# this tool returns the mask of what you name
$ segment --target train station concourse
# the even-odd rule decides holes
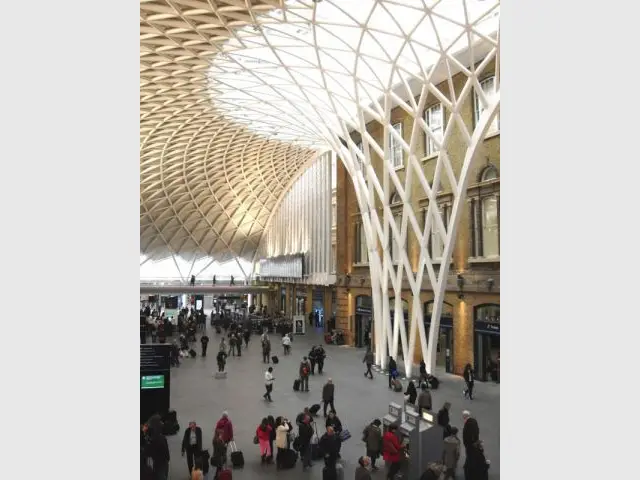
[[[496,0],[140,0],[140,227],[141,477],[155,480],[280,478],[432,480],[449,478],[500,479],[500,2]],[[318,404],[319,412],[303,411]]]

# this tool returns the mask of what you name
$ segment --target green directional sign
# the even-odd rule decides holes
[[[164,375],[150,375],[146,376],[141,376],[141,389],[159,389],[164,388],[165,384],[165,379]]]

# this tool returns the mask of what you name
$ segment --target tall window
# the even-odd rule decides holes
[[[335,273],[336,271],[337,259],[337,255],[336,246],[334,243],[331,248],[331,273]]]
[[[425,122],[436,138],[441,142],[443,137],[443,112],[441,104],[437,104],[425,110]],[[433,155],[439,151],[438,147],[432,138],[426,135],[426,156]]]
[[[403,152],[401,143],[393,136],[392,132],[389,132],[389,147],[391,155],[390,161],[395,168],[403,166]],[[392,128],[397,132],[400,137],[402,137],[402,123],[398,122],[398,123],[393,124]]]
[[[444,243],[439,232],[438,227],[437,219],[435,215],[439,215],[443,222],[445,230],[445,236],[450,216],[450,205],[439,205],[438,208],[437,213],[434,212],[434,216],[432,219],[431,231],[428,242],[428,251],[433,261],[434,260],[441,260],[444,248]],[[427,219],[428,210],[425,210],[425,224]]]
[[[471,256],[479,258],[494,258],[498,259],[500,254],[499,242],[500,234],[500,198],[496,189],[495,193],[491,193],[470,199],[471,245]],[[491,181],[499,178],[498,172],[495,166],[490,165],[483,170],[479,179],[481,183]]]
[[[355,231],[355,263],[360,264],[368,264],[368,253],[365,232],[362,223],[357,223]]]
[[[393,233],[390,228],[391,244],[391,255],[393,263],[400,263],[402,258],[401,251],[401,247]],[[394,219],[398,232],[402,231],[401,230],[402,218],[402,214],[398,214],[394,215]]]
[[[482,199],[482,230],[484,257],[499,257],[499,241],[498,218],[498,200],[496,196],[491,196]]]
[[[496,93],[495,75],[483,80],[480,84],[481,87],[487,100]],[[481,115],[487,107],[483,102],[479,94],[474,94],[475,114],[475,125],[479,122]],[[488,133],[494,133],[499,131],[499,115],[496,115],[493,120],[489,128]]]

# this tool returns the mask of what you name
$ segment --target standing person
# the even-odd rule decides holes
[[[473,400],[474,375],[472,366],[468,362],[464,369],[463,376],[466,384],[466,388],[463,393],[464,397]]]
[[[206,357],[206,354],[209,341],[209,338],[206,334],[202,336],[200,340],[202,349],[202,357]]]
[[[471,416],[471,411],[465,410],[462,414],[464,423],[462,436],[463,438],[463,443],[467,451],[471,445],[479,441],[479,428],[477,420]]]
[[[468,446],[464,467],[465,480],[488,480],[488,471],[490,463],[485,457],[483,445],[481,441],[476,441]]]
[[[268,458],[271,454],[269,446],[269,442],[270,438],[271,428],[268,424],[267,418],[266,417],[262,419],[261,424],[257,428],[255,434],[257,438],[261,457],[261,463],[264,464],[266,463]]]
[[[284,452],[287,450],[288,444],[288,434],[290,429],[288,421],[285,417],[281,424],[276,427],[276,433],[275,442],[277,450],[276,459],[276,467],[279,471],[282,467],[282,461]]]
[[[369,458],[365,456],[361,456],[358,460],[358,466],[355,472],[355,480],[372,480],[371,475],[367,467],[369,466],[371,462]]]
[[[398,428],[396,424],[391,424],[383,437],[383,458],[389,465],[389,467],[386,478],[389,480],[394,480],[395,476],[401,470],[401,462],[403,458],[403,447],[398,438],[396,433]]]
[[[457,427],[451,427],[450,432],[451,434],[444,439],[443,460],[442,462],[446,469],[444,479],[442,480],[448,480],[450,479],[455,480],[457,467],[460,456],[460,441],[457,435],[458,431]]]
[[[192,275],[190,280],[190,284],[191,286],[195,286],[195,283],[196,279],[195,275]]]
[[[218,421],[215,428],[217,430],[221,430],[222,434],[221,436],[226,445],[234,440],[233,424],[230,419],[227,411],[223,411],[221,418]]]
[[[269,415],[267,418],[267,423],[271,429],[270,431],[269,442],[270,455],[266,458],[268,463],[272,463],[274,454],[274,442],[276,438],[276,424],[273,416]]]
[[[236,338],[236,342],[237,356],[241,356],[242,338],[241,332],[237,332],[235,336]]]
[[[417,401],[418,412],[421,417],[423,411],[432,411],[432,399],[431,394],[426,383],[423,382],[421,386],[421,392],[418,397]]]
[[[374,362],[374,355],[370,348],[368,349],[363,359],[363,363],[365,363],[367,368],[366,372],[364,374],[365,377],[368,376],[372,379],[373,379],[373,375],[371,369],[372,366]],[[373,458],[372,461],[373,463]]]
[[[308,468],[312,468],[311,447],[311,443],[314,431],[311,425],[311,418],[309,414],[304,414],[302,422],[298,424],[299,429],[298,438],[299,449],[302,461],[302,469],[304,472]]]
[[[398,373],[397,370],[397,365],[395,360],[390,355],[389,359],[388,370],[389,374],[388,379],[388,383],[389,389],[390,389],[394,388],[392,384],[396,377]]]
[[[423,359],[422,361],[421,359],[419,368],[420,382],[428,382],[428,375],[426,369],[426,365]]]
[[[410,380],[408,384],[407,389],[404,393],[406,399],[410,404],[415,405],[416,400],[418,395],[417,390],[413,381],[414,380]]]
[[[342,424],[339,418],[336,414],[335,411],[331,410],[326,420],[325,425],[327,429],[331,427],[337,438],[337,458],[341,458],[340,452],[342,443],[340,436],[343,430]]]
[[[262,347],[263,363],[270,363],[270,356],[271,346],[270,341],[267,336],[267,338],[266,339],[262,341]]]
[[[196,458],[199,457],[202,450],[202,431],[195,421],[190,421],[188,429],[185,430],[182,443],[182,456],[187,456],[187,462],[189,474],[191,474],[194,464]]]
[[[309,353],[308,358],[310,365],[310,371],[311,375],[315,375],[315,369],[317,362],[317,354],[315,345],[313,345]]]
[[[324,364],[326,356],[326,353],[324,349],[321,345],[317,345],[319,346],[316,346],[316,360],[318,367],[318,372],[321,376],[323,374]]]
[[[374,465],[376,460],[380,455],[383,445],[381,428],[380,430],[381,423],[379,419],[375,419],[370,425],[366,427],[363,433],[363,440],[366,445],[366,455],[370,458],[372,469],[375,471],[379,469]]]
[[[340,442],[338,436],[332,427],[328,427],[325,434],[319,439],[318,447],[324,456],[325,466],[328,470],[335,471],[336,469],[336,465],[339,455],[339,444]]]
[[[269,402],[272,402],[271,393],[273,389],[273,385],[274,377],[272,373],[273,371],[273,367],[269,367],[265,373],[265,386],[266,392],[263,396],[263,398]]]
[[[288,333],[284,335],[282,339],[282,343],[284,351],[284,355],[286,356],[290,353],[291,345],[291,338],[290,338]]]
[[[311,370],[311,366],[306,356],[305,356],[300,364],[299,369],[299,373],[301,385],[300,386],[300,391],[304,391],[309,392],[309,375]]]
[[[216,467],[216,471],[214,475],[214,479],[217,479],[220,471],[223,470],[226,463],[227,453],[227,447],[223,439],[223,432],[220,430],[215,430],[213,442],[212,441],[213,451],[211,464]]]
[[[330,377],[327,382],[324,386],[322,391],[323,409],[323,413],[325,418],[327,415],[327,407],[330,406],[331,408],[330,412],[335,412],[334,399],[335,390],[335,386]]]
[[[450,419],[449,412],[451,405],[449,402],[445,402],[442,408],[438,411],[437,418],[437,422],[443,429],[443,438],[449,437],[452,433],[452,428],[450,424]]]
[[[145,458],[152,458],[153,466],[153,472],[154,480],[168,480],[170,455],[168,445],[166,438],[162,433],[162,421],[160,415],[154,415],[149,420],[147,430],[147,438],[148,442],[145,449]]]
[[[235,334],[236,333],[231,332],[229,338],[229,347],[231,356],[235,356],[236,354],[236,348],[237,340]]]
[[[218,372],[224,372],[226,362],[227,354],[225,350],[224,349],[220,349],[218,353],[216,358],[218,366]]]

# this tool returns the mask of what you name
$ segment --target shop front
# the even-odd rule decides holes
[[[447,302],[443,302],[443,306],[440,320],[438,336],[436,338],[437,342],[436,349],[436,366],[444,367],[447,373],[453,373],[453,354],[454,350],[453,345],[453,306]],[[424,321],[426,338],[428,342],[434,303],[432,300],[424,303]]]
[[[500,331],[500,305],[496,304],[485,304],[474,307],[474,367],[476,378],[481,381],[492,381],[499,382]]]
[[[359,348],[366,348],[370,347],[369,335],[372,330],[373,310],[372,297],[365,295],[356,296],[355,319],[355,346]]]

